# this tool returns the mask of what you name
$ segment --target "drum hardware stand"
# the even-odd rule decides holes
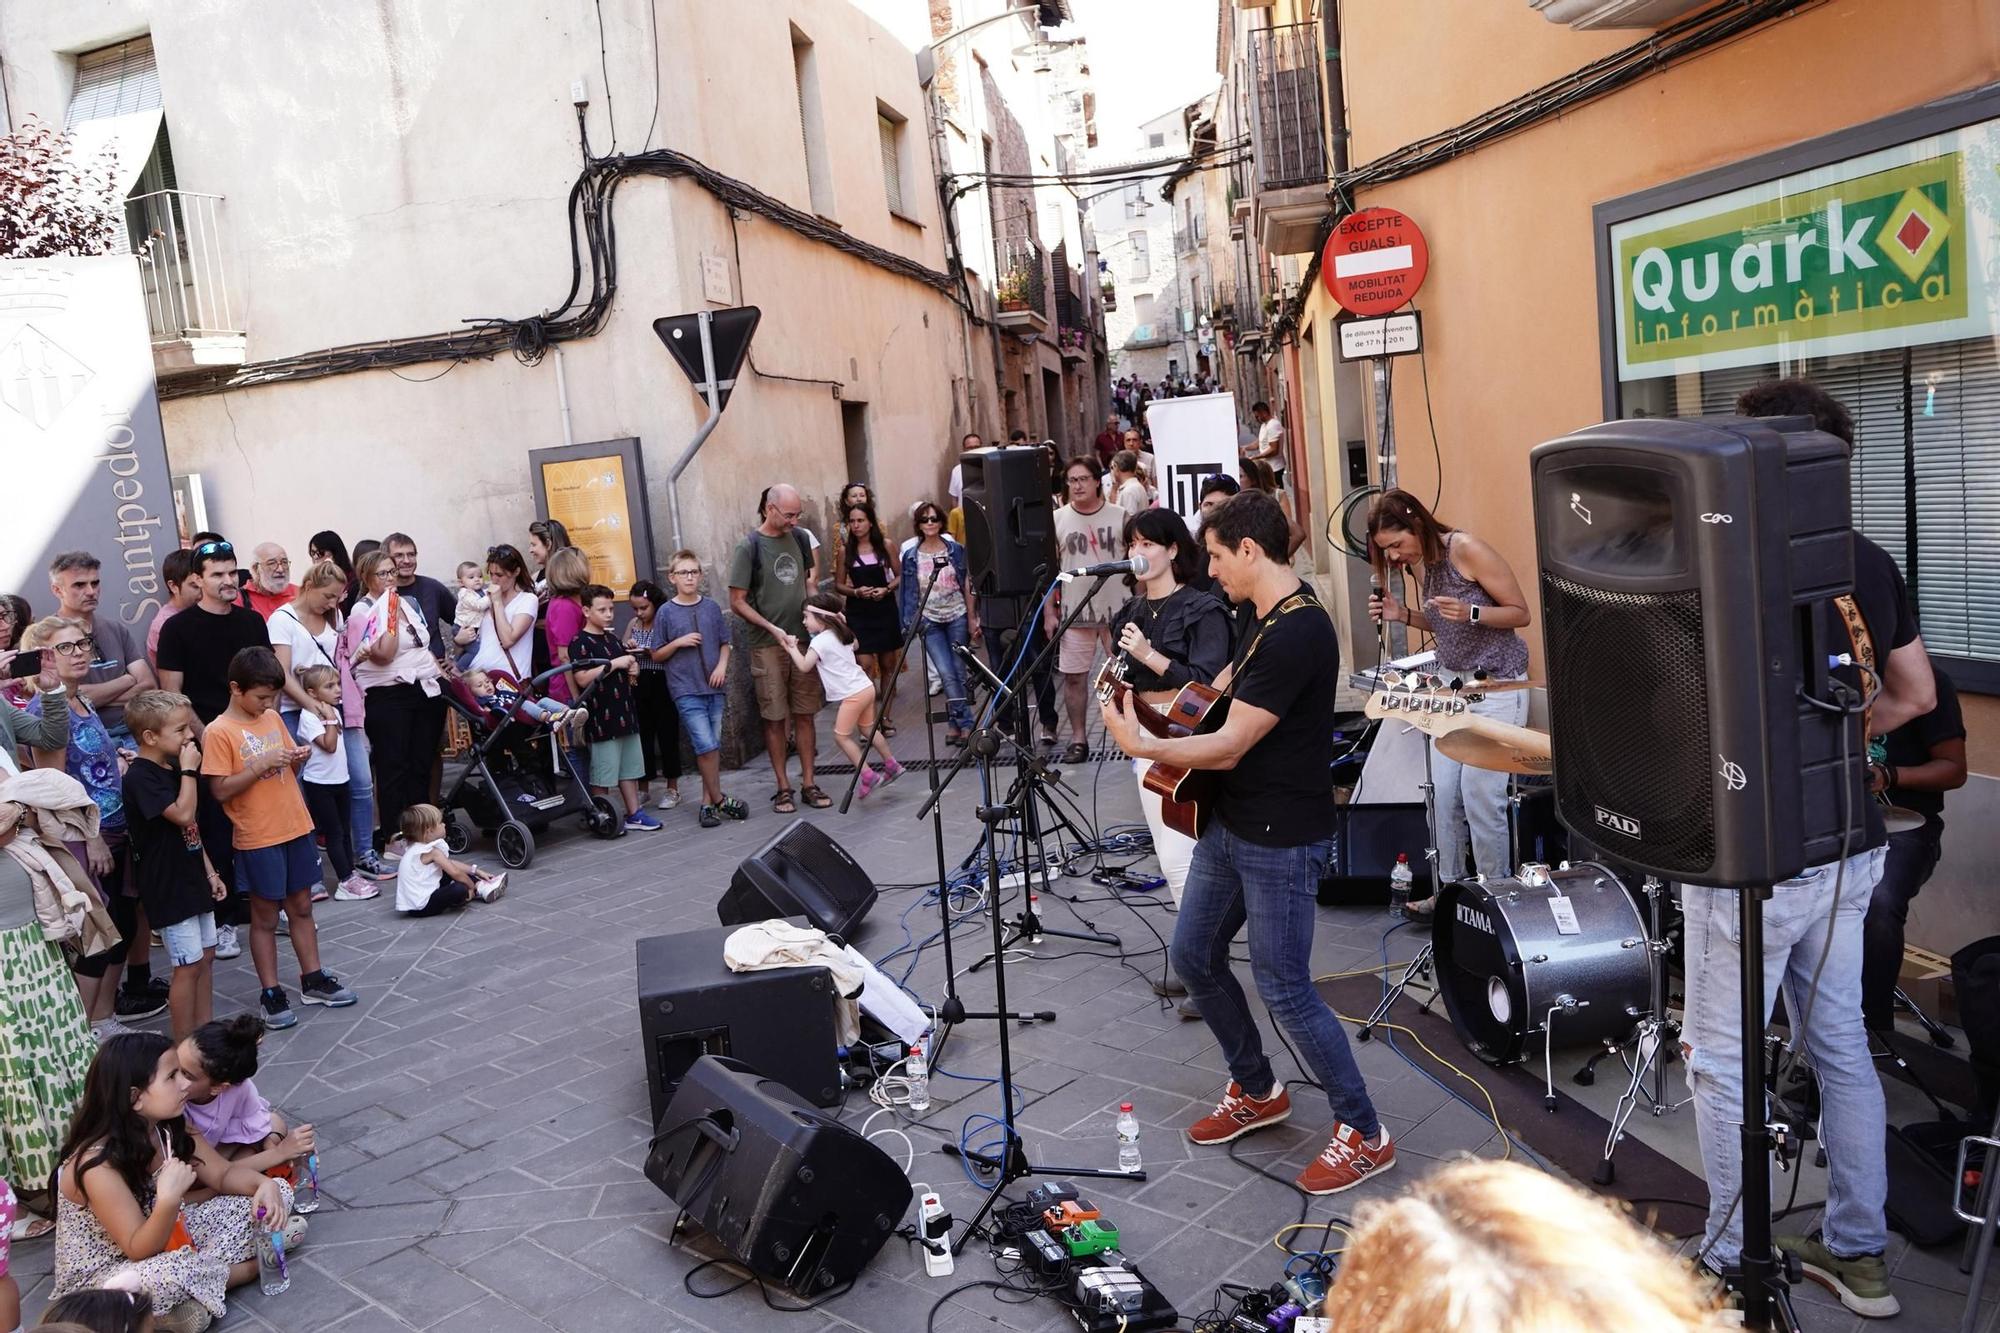
[[[1428,1014],[1438,995],[1434,969],[1434,950],[1432,945],[1425,945],[1406,967],[1401,977],[1392,985],[1356,1033],[1356,1041],[1366,1042],[1372,1039],[1374,1029],[1384,1023],[1395,1001],[1401,998],[1413,982],[1420,982],[1431,987],[1431,993],[1419,1008],[1419,1013]]]
[[[1553,1069],[1552,1062],[1553,1040],[1553,1018],[1560,1013],[1570,1013],[1589,1007],[1590,1001],[1577,999],[1572,995],[1566,993],[1555,997],[1555,1002],[1545,1010],[1544,1027],[1545,1091],[1544,1106],[1546,1113],[1554,1114],[1558,1108],[1558,1101],[1553,1090]],[[1547,961],[1547,955],[1541,955],[1529,961],[1538,963]]]
[[[1615,1178],[1614,1152],[1643,1093],[1656,1118],[1688,1104],[1692,1098],[1671,1101],[1667,1089],[1667,1066],[1674,1054],[1670,1044],[1678,1040],[1681,1025],[1669,1017],[1665,960],[1670,948],[1665,938],[1663,901],[1668,889],[1657,877],[1648,875],[1641,888],[1648,901],[1648,931],[1650,998],[1649,1011],[1627,1043],[1607,1046],[1580,1068],[1572,1080],[1582,1087],[1593,1083],[1596,1062],[1631,1045],[1636,1059],[1627,1061],[1631,1079],[1613,1110],[1601,1160],[1592,1178],[1599,1185],[1612,1184]],[[1647,1072],[1652,1073],[1652,1087],[1645,1088]]]
[[[1956,1041],[1953,1034],[1924,1010],[1899,986],[1893,991],[1893,1003],[1911,1014],[1926,1032],[1932,1044],[1938,1048],[1948,1050],[1955,1049]]]

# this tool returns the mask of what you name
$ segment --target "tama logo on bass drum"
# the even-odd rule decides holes
[[[1488,916],[1482,911],[1461,901],[1456,907],[1456,915],[1458,920],[1477,929],[1490,936],[1497,934]]]
[[[1596,824],[1634,839],[1641,838],[1641,826],[1638,820],[1607,810],[1601,806],[1593,806]]]

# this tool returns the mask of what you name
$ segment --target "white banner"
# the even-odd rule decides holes
[[[1220,474],[1238,479],[1238,431],[1233,395],[1226,393],[1151,400],[1145,409],[1157,465],[1160,504],[1179,513],[1192,530],[1196,525],[1201,483],[1209,476]]]

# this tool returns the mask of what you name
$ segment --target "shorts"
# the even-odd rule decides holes
[[[825,702],[818,671],[800,671],[783,646],[773,644],[751,650],[751,672],[761,719],[767,723],[782,722],[793,716],[809,716],[817,713]]]
[[[676,697],[673,701],[684,732],[695,755],[699,756],[719,750],[727,700],[726,694],[716,693]]]
[[[311,833],[275,845],[254,849],[235,848],[235,878],[237,891],[269,901],[281,902],[293,892],[306,891],[323,882],[322,862]]]
[[[644,777],[644,763],[640,736],[636,733],[591,742],[589,748],[589,784],[594,787],[608,788],[622,781],[638,781]]]
[[[1086,675],[1095,664],[1100,648],[1108,652],[1110,644],[1108,625],[1073,625],[1063,634],[1058,657],[1058,670],[1065,675]]]
[[[174,967],[193,966],[201,961],[205,951],[216,945],[216,923],[212,912],[205,912],[159,929],[162,945]]]

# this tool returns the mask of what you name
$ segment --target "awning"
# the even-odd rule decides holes
[[[163,119],[162,109],[155,108],[125,114],[79,121],[68,129],[76,159],[79,163],[91,164],[104,149],[109,148],[116,159],[111,171],[116,197],[122,201],[131,191],[152,156]]]

